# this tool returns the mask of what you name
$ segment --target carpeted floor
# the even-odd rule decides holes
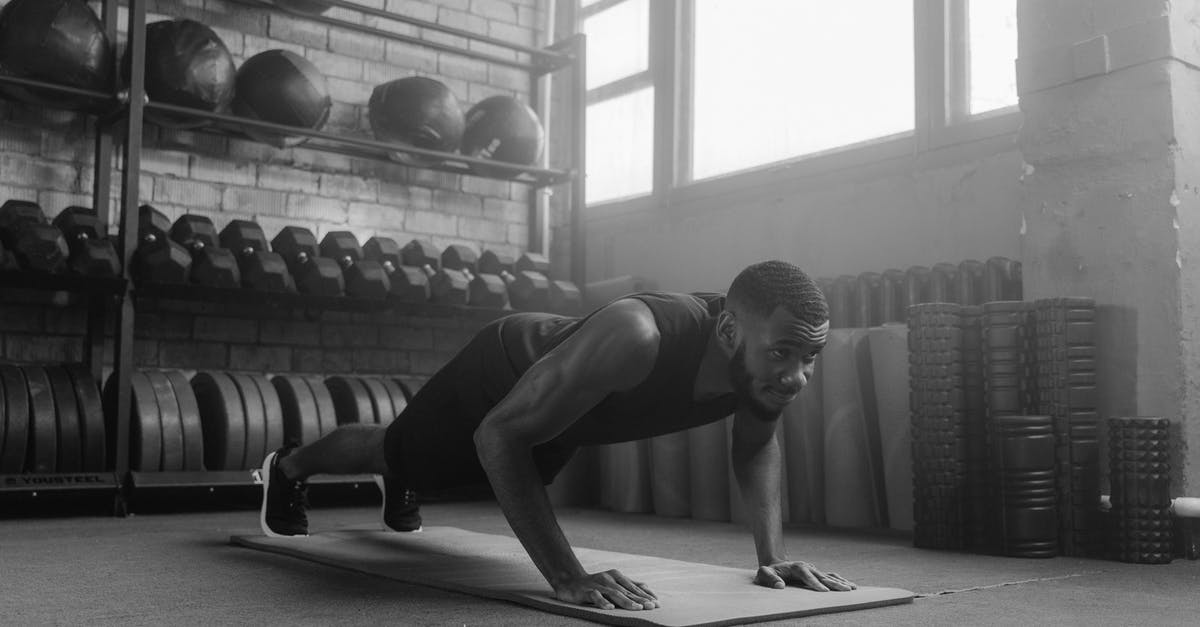
[[[257,533],[257,511],[227,511],[178,514],[141,514],[122,519],[105,517],[0,520],[0,624],[23,625],[283,625],[541,625],[590,624],[509,604],[385,580],[227,545],[230,534]],[[922,596],[910,605],[815,617],[811,625],[1194,625],[1200,608],[1200,562],[1178,560],[1169,565],[1147,566],[1079,559],[1023,560],[912,549],[907,538],[892,534],[789,527],[786,532],[789,553],[864,584],[910,589]],[[563,508],[559,518],[573,545],[746,568],[753,566],[753,547],[749,534],[737,525]],[[497,507],[490,501],[431,504],[423,509],[427,523],[512,535]],[[377,521],[378,509],[363,507],[311,510],[312,531]]]

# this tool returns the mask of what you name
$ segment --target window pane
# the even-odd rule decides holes
[[[586,157],[587,161],[586,200],[589,203],[648,193],[652,188],[652,163],[654,91],[651,87],[589,106],[587,112]]]
[[[649,21],[648,0],[629,0],[588,18],[583,23],[583,31],[587,37],[587,88],[590,89],[639,72],[645,71],[648,67],[648,25]]]
[[[912,2],[893,0],[859,0],[851,3],[822,0],[697,0],[695,13],[694,122],[693,178],[703,178],[913,129],[914,122],[914,75]]]
[[[969,28],[970,82],[970,113],[974,114],[1017,104],[1018,100],[1016,87],[1015,64],[1018,43],[1017,34],[1016,0],[969,0],[968,11]]]

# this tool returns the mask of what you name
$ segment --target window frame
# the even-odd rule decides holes
[[[778,185],[853,168],[890,169],[900,162],[912,162],[919,154],[979,142],[987,151],[995,151],[996,142],[986,140],[1015,134],[1022,120],[1018,104],[973,115],[969,113],[969,64],[967,0],[912,0],[914,13],[914,129],[697,180],[692,180],[692,141],[694,126],[691,103],[694,71],[695,0],[650,0],[649,59],[646,71],[589,90],[586,105],[648,87],[655,89],[652,190],[643,194],[588,203],[587,209],[595,215],[621,214],[687,203],[750,189]],[[629,0],[601,0],[587,7],[578,7],[579,0],[561,0],[577,11],[576,28],[580,33],[584,18]]]

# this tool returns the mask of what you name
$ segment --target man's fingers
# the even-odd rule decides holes
[[[604,596],[613,603],[622,608],[628,610],[639,610],[643,609],[642,605],[635,601],[618,589],[608,589],[604,591]]]
[[[652,609],[658,606],[655,596],[647,591],[642,584],[633,581],[618,573],[614,576],[615,582],[625,589],[627,595],[643,605],[645,609]]]
[[[820,582],[813,569],[809,567],[801,567],[800,569],[801,579],[802,583],[813,590],[824,592],[828,592],[830,589]]]
[[[827,576],[834,578],[842,583],[846,585],[852,590],[857,589],[857,585],[847,579],[836,573],[827,573]]]
[[[780,588],[784,588],[786,585],[782,577],[772,568],[768,566],[760,566],[756,574],[756,583],[765,587]]]
[[[847,591],[852,589],[849,583],[828,574],[818,574],[816,578],[829,588],[836,591]]]
[[[614,609],[614,606],[610,603],[605,598],[598,590],[592,590],[588,592],[588,599],[592,604],[601,609],[609,610]]]
[[[641,582],[631,582],[636,586],[652,599],[657,600],[657,597],[645,583]]]

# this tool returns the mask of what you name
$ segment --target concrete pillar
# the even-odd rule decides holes
[[[1200,31],[1189,21],[1200,14],[1197,1],[1127,0],[1019,0],[1018,88],[1024,119],[1018,142],[1026,165],[1021,179],[1022,257],[1026,300],[1058,295],[1082,295],[1096,298],[1101,331],[1098,341],[1102,416],[1159,415],[1172,419],[1179,440],[1172,491],[1178,494],[1200,494],[1200,349],[1192,339],[1200,336],[1200,223],[1200,204],[1200,63]]]

